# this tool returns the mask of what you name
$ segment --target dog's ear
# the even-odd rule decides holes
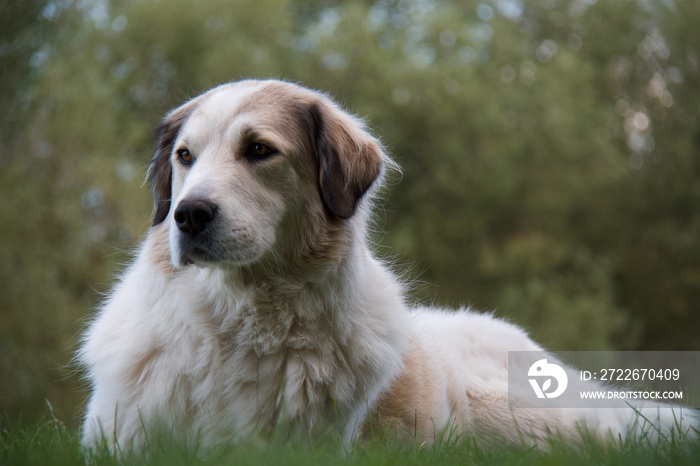
[[[362,122],[340,110],[333,104],[321,101],[311,105],[309,112],[311,118],[312,136],[316,154],[319,173],[319,189],[325,206],[329,213],[342,219],[348,219],[355,213],[358,203],[383,172],[385,157],[381,146],[377,140],[367,133]]]
[[[195,99],[170,112],[163,120],[156,131],[156,149],[147,169],[147,181],[149,182],[154,200],[154,217],[152,225],[154,226],[164,221],[168,214],[170,208],[172,193],[172,178],[171,155],[174,143],[181,127],[197,106],[199,99]]]

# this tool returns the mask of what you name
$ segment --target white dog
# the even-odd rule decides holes
[[[450,312],[426,308],[408,309],[400,281],[370,253],[365,235],[372,195],[391,161],[359,120],[343,112],[325,95],[288,83],[276,81],[244,81],[219,86],[169,113],[159,129],[158,147],[147,173],[155,199],[155,220],[135,258],[90,325],[79,354],[93,388],[84,425],[84,444],[90,446],[103,441],[120,448],[139,448],[147,441],[149,429],[165,428],[179,439],[214,447],[253,432],[267,433],[283,422],[298,432],[316,433],[335,427],[348,442],[378,425],[391,427],[397,434],[429,443],[446,428],[482,442],[545,444],[552,431],[568,439],[577,439],[582,425],[600,437],[628,433],[636,418],[635,410],[508,409],[507,351],[540,349],[521,329],[493,317],[464,310]],[[672,429],[679,421],[652,408],[644,416],[657,418],[663,429]]]

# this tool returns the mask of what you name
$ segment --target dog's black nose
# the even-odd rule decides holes
[[[204,200],[183,200],[178,205],[174,213],[174,219],[178,228],[183,232],[189,233],[191,237],[195,237],[206,229],[210,222],[214,219],[217,207],[213,204]]]

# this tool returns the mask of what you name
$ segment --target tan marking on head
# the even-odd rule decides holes
[[[251,111],[273,126],[282,134],[290,134],[297,152],[313,152],[316,169],[318,187],[323,201],[330,214],[342,219],[350,218],[354,213],[359,202],[380,176],[387,159],[378,141],[368,133],[362,121],[343,111],[327,96],[289,83],[279,82],[269,82],[251,95],[241,107],[241,112]]]

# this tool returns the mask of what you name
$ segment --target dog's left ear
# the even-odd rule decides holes
[[[381,175],[384,167],[385,156],[379,142],[367,133],[362,122],[340,110],[334,104],[323,102],[313,103],[310,109],[313,136],[319,173],[319,187],[323,201],[329,213],[342,219],[348,219],[355,213],[358,203]]]
[[[152,227],[164,221],[168,214],[170,208],[172,193],[172,178],[171,155],[174,143],[181,127],[198,105],[199,98],[188,102],[172,111],[164,118],[156,132],[156,150],[149,164],[147,174],[147,181],[149,182],[154,200],[154,217]]]

